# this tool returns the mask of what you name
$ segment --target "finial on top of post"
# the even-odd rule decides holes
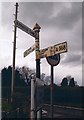
[[[33,30],[37,29],[40,30],[42,28],[36,23],[33,29]]]
[[[16,6],[18,7],[19,6],[17,1],[15,5]]]

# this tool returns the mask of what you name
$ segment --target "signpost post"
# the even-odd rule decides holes
[[[39,53],[40,55],[40,51],[39,48],[40,50],[39,41],[39,34],[41,27],[36,23],[33,29],[36,34],[35,39],[35,48],[36,46],[35,50],[36,54],[36,58],[39,58],[39,59],[36,59],[36,79],[39,78],[40,80],[40,60]],[[41,111],[40,109],[37,113],[37,118],[41,118]]]

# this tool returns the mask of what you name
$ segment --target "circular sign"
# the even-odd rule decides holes
[[[47,61],[51,66],[55,66],[59,64],[60,60],[60,54],[57,54],[53,56],[46,57]]]

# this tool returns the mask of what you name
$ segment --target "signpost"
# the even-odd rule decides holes
[[[33,30],[28,27],[19,21],[17,19],[17,13],[18,3],[16,3],[16,9],[15,22],[14,20],[15,25],[14,40],[14,45],[13,56],[14,54],[13,61],[12,77],[12,85],[11,89],[12,93],[11,96],[11,100],[12,102],[13,91],[14,77],[15,61],[15,50],[16,46],[15,48],[16,44],[16,29],[17,27],[28,34],[35,38],[35,44],[28,49],[24,52],[24,57],[25,57],[29,54],[35,50],[36,56],[36,81],[38,85],[38,87],[37,85],[38,90],[36,94],[37,94],[37,98],[39,97],[39,94],[43,91],[38,91],[41,90],[39,85],[41,85],[39,84],[43,82],[41,81],[40,80],[40,60],[41,58],[45,58],[45,56],[48,62],[51,66],[51,116],[53,119],[53,66],[55,66],[59,64],[60,60],[60,54],[66,52],[67,52],[67,42],[60,43],[53,46],[47,47],[49,48],[41,49],[40,51],[39,40],[39,34],[41,27],[36,23],[33,29]],[[34,78],[31,83],[31,118],[35,118],[36,117],[35,114],[36,110],[35,112],[35,103],[34,99],[35,100],[34,96],[35,90],[36,89],[35,86],[34,81],[35,83]],[[41,118],[40,113],[41,113],[40,111],[42,110],[38,111],[38,107],[41,106],[40,102],[42,98],[39,99],[37,99],[37,108],[38,113],[37,114],[37,118]]]
[[[36,36],[34,31],[19,21],[17,19],[15,22],[17,27],[24,31],[25,32],[29,34],[33,37],[35,37]]]

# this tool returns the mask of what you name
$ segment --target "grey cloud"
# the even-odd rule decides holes
[[[0,58],[0,61],[4,61],[0,64],[0,71],[6,66],[11,66],[12,65],[11,60],[11,56],[6,56],[4,60],[4,58]],[[10,63],[10,64],[9,65],[9,63]]]
[[[43,3],[37,2],[38,3],[35,2],[31,3],[20,3],[21,9],[20,13],[21,17],[22,20],[26,22],[28,22],[29,19],[30,23],[34,24],[36,22],[40,22],[41,24],[45,23],[44,24],[48,21],[49,17],[52,13],[53,9],[53,3],[45,3],[47,2]],[[25,21],[24,19],[25,17]]]
[[[42,25],[40,26],[50,27],[50,26],[54,27],[58,27],[60,29],[69,29],[73,28],[76,23],[82,16],[82,3],[74,3],[76,2],[68,3],[67,1],[66,5],[71,4],[71,8],[65,7],[65,3],[64,2],[58,3],[60,2],[54,3],[56,2],[20,2],[19,5],[19,12],[18,16],[20,19],[22,21],[27,24],[32,24],[32,25],[36,23],[34,22],[38,22]],[[2,9],[3,18],[2,16],[2,21],[3,25],[5,24],[9,25],[11,23],[12,19],[9,14],[13,14],[14,11],[12,11],[14,6],[14,3],[4,3],[1,5],[3,6]],[[55,11],[56,14],[57,10],[61,11],[56,15],[58,16],[52,16]],[[54,8],[56,9],[54,12]],[[3,13],[5,13],[6,11],[6,14],[3,14]]]
[[[71,3],[71,8],[63,8],[60,12],[56,18],[56,21],[53,21],[55,25],[55,22],[57,26],[61,29],[66,29],[64,28],[68,29],[73,28],[77,21],[81,18],[82,18],[82,3]]]
[[[14,8],[14,3],[8,2],[2,2],[1,17],[2,15],[1,22],[2,26],[7,26],[8,28],[13,25],[13,21],[15,20],[13,20],[14,16],[13,17],[14,12],[13,9],[14,11],[13,6]]]
[[[68,3],[67,1],[67,5],[70,4],[71,4],[71,8],[65,7],[65,3],[49,3],[45,2],[47,3],[20,3],[21,5],[21,11],[20,13],[22,17],[21,16],[22,21],[25,17],[25,20],[24,21],[30,20],[31,23],[33,23],[37,20],[42,26],[50,26],[57,27],[61,29],[69,29],[73,28],[76,23],[82,16],[82,3]],[[57,16],[52,17],[53,12],[57,12],[58,9],[60,11]],[[54,11],[54,7],[56,7],[56,11]]]
[[[62,65],[74,66],[78,66],[82,64],[82,55],[78,53],[74,53],[76,52],[68,54],[64,60],[62,60]]]

